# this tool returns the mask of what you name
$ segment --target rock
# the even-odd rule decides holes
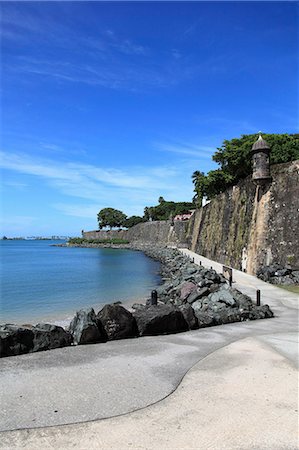
[[[98,324],[94,310],[91,308],[89,309],[77,311],[75,316],[70,325],[69,330],[73,337],[73,341],[76,345],[96,343],[100,342],[104,342],[108,339],[103,329]]]
[[[257,272],[257,276],[264,281],[269,282],[276,285],[290,285],[299,283],[299,276],[295,275],[299,273],[298,271],[292,269],[290,265],[283,266],[279,264],[274,264],[270,266],[260,267]]]
[[[263,305],[261,306],[255,306],[250,312],[249,310],[248,316],[249,320],[254,320],[268,318],[272,318],[274,315],[268,305]]]
[[[195,310],[195,316],[197,317],[198,321],[198,327],[201,328],[208,327],[214,325],[214,318],[212,313],[204,312],[197,310]]]
[[[197,268],[194,266],[189,266],[186,268],[186,272],[190,275],[191,275],[197,272]]]
[[[34,335],[33,342],[33,347],[32,352],[47,350],[63,347],[71,345],[72,341],[72,335],[59,326],[48,324],[40,323],[35,326],[32,330]]]
[[[192,307],[195,312],[197,311],[201,311],[202,307],[202,303],[203,299],[198,299],[200,300],[195,300],[197,301],[193,302]]]
[[[101,311],[97,315],[97,320],[100,321],[106,333],[109,340],[114,340],[135,337],[138,335],[138,331],[136,321],[132,314],[122,306],[113,304],[115,305],[105,305]]]
[[[215,324],[219,325],[229,323],[238,322],[242,320],[242,316],[241,312],[235,309],[227,308],[220,310],[214,315],[214,320]]]
[[[277,270],[274,274],[274,275],[279,277],[283,277],[290,274],[292,272],[288,269],[279,269],[281,270]]]
[[[203,274],[205,278],[213,282],[214,283],[220,283],[220,277],[216,271],[212,269],[204,269]]]
[[[32,330],[14,325],[12,324],[0,325],[0,357],[10,356],[23,354],[32,351],[33,347],[33,338],[34,336]]]
[[[198,328],[198,320],[193,309],[190,304],[186,304],[179,306],[179,309],[182,313],[186,322],[187,322],[189,329],[193,330]]]
[[[134,303],[131,308],[135,310],[144,309],[146,306],[144,304]]]
[[[158,305],[156,306],[151,306],[143,310],[139,310],[133,313],[136,320],[140,336],[153,335],[167,334],[176,333],[188,330],[188,325],[181,311],[177,308],[171,305]]]
[[[203,297],[208,295],[210,293],[210,289],[206,287],[204,287],[202,288],[194,291],[188,296],[187,301],[190,304],[194,303],[197,300]]]
[[[191,293],[195,290],[196,290],[196,285],[193,283],[188,281],[184,283],[183,284],[181,288],[180,295],[180,299],[181,301],[185,301]]]
[[[242,293],[236,289],[232,288],[230,288],[230,292],[231,292],[233,296],[236,301],[237,305],[240,310],[251,310],[253,306],[253,303],[250,297]]]
[[[237,304],[231,289],[226,289],[222,288],[215,292],[209,295],[209,300],[213,303],[219,302],[221,303],[225,303],[227,306],[232,307],[237,306]]]

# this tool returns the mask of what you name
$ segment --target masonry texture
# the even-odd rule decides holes
[[[255,274],[258,268],[276,262],[284,265],[289,264],[295,267],[299,267],[299,161],[271,166],[272,183],[257,187],[251,180],[250,176],[214,199],[207,205],[197,211],[190,221],[187,235],[188,247],[194,251],[216,261],[250,273]]]
[[[148,243],[183,246],[210,259],[250,273],[255,274],[258,268],[276,262],[284,265],[288,264],[299,269],[299,160],[288,163],[271,166],[272,182],[261,186],[256,186],[252,181],[250,176],[214,199],[207,205],[197,210],[188,223],[184,222],[175,222],[173,226],[170,221],[141,223],[128,230],[112,231],[108,232],[102,231],[84,232],[83,236],[88,239],[101,239],[110,237],[127,239],[131,242]]]

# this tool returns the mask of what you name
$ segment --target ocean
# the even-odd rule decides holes
[[[160,282],[159,263],[146,256],[142,252],[122,249],[86,248],[77,248],[57,247],[52,245],[63,241],[35,240],[1,240],[0,245],[1,280],[0,291],[0,323],[34,324],[40,321],[67,325],[78,309],[94,306],[96,314],[105,304],[117,301],[138,300],[150,297],[150,293]]]

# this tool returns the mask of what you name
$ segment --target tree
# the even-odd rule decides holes
[[[202,205],[202,200],[205,194],[205,177],[204,172],[196,171],[195,171],[192,176],[192,180],[194,184],[194,190],[195,194],[193,198],[193,201],[197,207],[201,207]]]
[[[124,226],[128,228],[132,227],[137,224],[145,221],[146,220],[142,217],[133,215],[125,220],[124,225]]]
[[[100,230],[104,227],[109,226],[110,228],[115,227],[119,227],[123,226],[127,217],[122,211],[111,208],[104,208],[98,213],[97,217]]]
[[[210,198],[222,192],[239,181],[252,173],[252,164],[251,149],[253,144],[257,138],[257,134],[252,135],[243,135],[239,138],[224,141],[222,147],[217,149],[212,158],[220,167],[216,170],[212,170],[205,175],[201,172],[197,171],[193,173],[192,177],[195,193],[194,200],[200,204],[200,197],[202,194]],[[270,156],[270,164],[282,163],[294,160],[299,159],[299,134],[263,134],[263,137],[267,142],[271,149]]]
[[[158,220],[156,221],[164,220],[168,220],[172,217],[176,216],[178,214],[182,214],[187,213],[190,209],[194,208],[194,204],[190,202],[181,202],[165,201],[164,199],[160,202],[161,196],[158,205],[145,208],[144,212],[144,216],[145,220]]]

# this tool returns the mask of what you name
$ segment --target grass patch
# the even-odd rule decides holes
[[[124,239],[115,238],[107,239],[93,239],[75,238],[70,238],[68,241],[69,244],[79,245],[84,244],[113,244],[118,245],[125,244],[129,244],[129,241]]]
[[[299,294],[299,285],[286,285],[288,286],[283,285],[279,285],[279,287],[286,290],[294,293]]]

